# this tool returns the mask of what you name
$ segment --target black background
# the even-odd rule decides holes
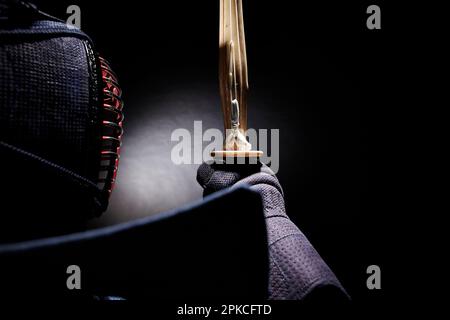
[[[249,108],[250,128],[280,128],[280,169],[277,175],[284,189],[288,214],[308,237],[348,290],[354,301],[377,305],[390,294],[393,267],[388,255],[389,218],[395,214],[395,207],[390,204],[395,195],[396,179],[392,169],[395,145],[390,135],[393,119],[401,107],[390,96],[396,90],[404,31],[400,23],[394,23],[401,11],[383,2],[315,1],[317,2],[244,0],[244,8],[250,87]],[[136,135],[144,114],[156,114],[164,121],[164,109],[157,103],[149,108],[140,102],[184,85],[209,90],[180,97],[183,110],[196,108],[195,94],[204,94],[213,104],[210,116],[221,125],[218,86],[218,47],[219,1],[70,1],[37,1],[41,9],[64,20],[67,16],[66,9],[69,4],[79,4],[82,14],[82,30],[92,37],[100,53],[110,61],[120,80],[126,103],[126,132]],[[369,291],[366,287],[366,267],[372,264],[380,265],[382,272],[382,291]],[[378,3],[382,12],[382,30],[366,29],[366,7]],[[185,115],[186,123],[209,117],[202,108],[201,113]],[[126,149],[127,139],[125,135],[123,154],[124,161],[133,154]],[[171,199],[183,194],[167,194],[168,209]],[[171,183],[163,179],[156,179],[155,184]],[[156,139],[152,143],[167,143]],[[114,198],[111,211],[122,209],[115,209]],[[195,184],[195,175],[189,177]]]

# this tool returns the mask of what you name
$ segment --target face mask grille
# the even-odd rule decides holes
[[[102,79],[102,87],[103,99],[102,103],[101,140],[101,159],[98,186],[110,194],[114,187],[116,179],[120,155],[121,141],[123,133],[122,123],[124,118],[122,110],[123,108],[122,91],[117,81],[117,77],[106,60],[100,57],[100,64]]]

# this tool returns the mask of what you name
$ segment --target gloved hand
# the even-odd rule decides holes
[[[343,299],[348,300],[348,295],[334,274],[304,235],[286,214],[283,192],[279,181],[270,169],[264,165],[245,165],[211,164],[203,163],[199,168],[197,174],[197,180],[204,189],[204,196],[228,187],[234,187],[246,184],[259,193],[262,198],[268,236],[270,266],[268,295],[269,299],[283,299],[318,300],[322,303],[327,299],[332,302]]]

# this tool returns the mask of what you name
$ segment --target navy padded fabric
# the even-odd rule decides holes
[[[91,40],[81,31],[41,12],[32,6],[19,1],[0,0],[0,142],[2,143],[0,165],[8,170],[3,174],[1,194],[16,206],[0,226],[0,241],[15,241],[22,236],[26,239],[49,236],[75,230],[93,215],[98,215],[107,208],[108,198],[92,186],[97,185],[100,162],[100,94],[98,64]],[[73,179],[77,175],[80,179]]]
[[[275,300],[305,300],[313,296],[322,303],[333,301],[347,301],[349,296],[335,275],[298,227],[291,221],[286,213],[282,188],[273,172],[267,166],[249,166],[210,164],[203,163],[198,170],[197,179],[205,190],[205,194],[210,194],[226,188],[238,188],[246,185],[260,194],[262,198],[267,232],[270,263],[268,297]],[[245,216],[246,212],[239,205],[235,209]],[[316,294],[320,291],[325,293]]]
[[[91,179],[95,178],[89,169],[90,151],[95,139],[91,133],[92,107],[90,103],[89,72],[86,52],[84,42],[76,37],[60,37],[50,33],[68,27],[61,23],[49,21],[41,21],[25,29],[6,30],[0,33],[0,96],[0,136],[2,141],[26,150],[75,172]],[[5,37],[5,34],[13,35],[37,35],[34,37]],[[43,32],[51,37],[39,37]]]
[[[182,301],[225,301],[229,299],[255,299],[259,301],[267,297],[268,261],[267,240],[260,195],[246,187],[231,190],[225,190],[187,207],[163,214],[111,227],[58,237],[0,246],[0,297],[2,302],[18,299],[43,299],[47,301],[77,298],[91,300],[95,297],[117,296],[129,300],[142,300],[147,303],[157,299],[170,299]],[[66,286],[67,267],[73,264],[80,266],[82,274],[82,290],[68,290]],[[241,203],[247,214],[232,210],[235,203]]]

